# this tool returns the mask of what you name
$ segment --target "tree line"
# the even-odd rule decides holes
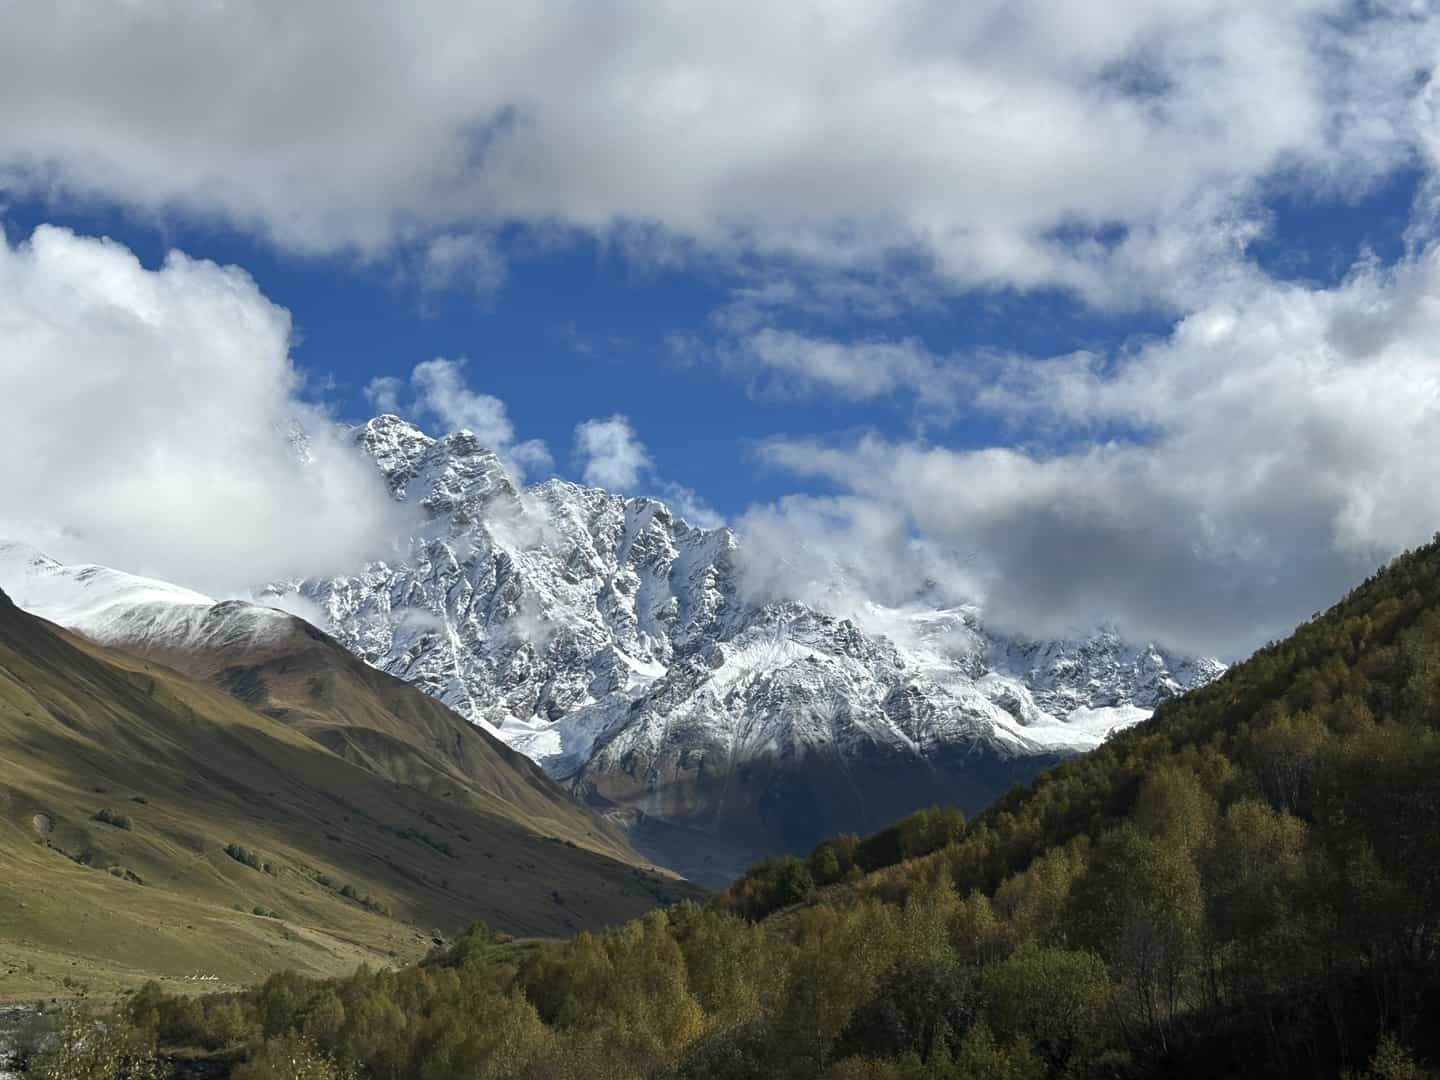
[[[554,942],[515,942],[480,925],[415,967],[316,981],[285,973],[246,993],[199,999],[167,997],[154,985],[133,996],[112,1028],[147,1044],[243,1047],[236,1080],[318,1077],[420,1078],[824,1078],[828,1080],[1026,1080],[1039,1077],[1308,1076],[1406,1080],[1440,1062],[1440,540],[1401,557],[1335,606],[1206,687],[1163,705],[1153,718],[1004,797],[972,823],[953,810],[924,810],[871,837],[835,836],[807,856],[765,861],[706,905],[682,904],[607,931]]]

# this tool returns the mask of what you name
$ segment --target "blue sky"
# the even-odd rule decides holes
[[[426,289],[385,263],[370,266],[349,256],[306,256],[277,250],[241,233],[178,216],[161,222],[114,207],[74,207],[21,199],[8,205],[2,221],[13,243],[44,222],[118,240],[153,270],[170,249],[246,269],[266,295],[294,317],[294,364],[314,382],[309,396],[328,403],[342,420],[359,423],[375,413],[363,390],[374,377],[407,376],[414,364],[437,357],[468,360],[466,379],[474,389],[503,399],[521,438],[539,437],[555,449],[557,473],[578,476],[568,453],[575,425],[589,417],[625,414],[670,478],[695,490],[726,517],[792,492],[832,489],[822,478],[796,478],[767,467],[751,451],[753,443],[778,434],[841,438],[865,429],[900,439],[924,427],[948,444],[985,446],[998,437],[995,424],[981,415],[936,426],[914,417],[902,396],[857,402],[773,387],[764,380],[676,350],[672,338],[685,334],[713,347],[725,336],[711,321],[749,277],[726,269],[641,266],[590,238],[577,236],[557,251],[540,251],[521,231],[512,238],[505,281],[482,296],[467,288]],[[941,353],[988,347],[1045,355],[1123,342],[1134,335],[1163,333],[1171,321],[1167,312],[1146,309],[1096,313],[1058,289],[938,297],[933,306],[887,318],[862,318],[851,312],[786,314],[786,327],[840,339],[914,337]],[[1340,252],[1353,259],[1376,209],[1329,206],[1324,238],[1292,232],[1276,249],[1309,261]],[[1386,202],[1403,202],[1408,193],[1385,191]]]
[[[1388,556],[1440,528],[1440,483],[1417,466],[1440,433],[1435,199],[1436,110],[1431,89],[1440,22],[1434,5],[1293,0],[1249,8],[1212,0],[1118,3],[1082,15],[1065,3],[863,4],[558,5],[539,20],[509,5],[425,3],[404,18],[380,6],[192,5],[145,0],[95,11],[6,8],[0,15],[0,91],[12,105],[0,142],[0,373],[24,408],[0,453],[34,463],[0,527],[59,551],[223,589],[297,569],[297,548],[359,554],[353,538],[380,528],[347,463],[320,463],[302,483],[268,460],[267,441],[286,415],[363,421],[384,378],[412,417],[437,434],[459,416],[508,416],[494,431],[518,463],[526,440],[541,440],[560,474],[710,506],[758,553],[804,554],[805,573],[765,587],[842,606],[977,601],[996,623],[1041,634],[1107,623],[1184,648],[1236,655],[1326,603]],[[428,401],[412,371],[437,357],[467,364]],[[609,441],[576,453],[576,425],[618,417]],[[253,285],[201,264],[166,262],[169,251],[243,271]]]
[[[824,477],[795,477],[757,460],[752,444],[778,434],[841,439],[864,430],[899,439],[919,432],[949,447],[985,447],[1012,436],[983,414],[940,422],[915,416],[902,395],[858,402],[772,388],[765,380],[676,352],[675,334],[715,346],[724,336],[711,319],[751,277],[731,270],[639,265],[591,237],[575,236],[556,250],[544,250],[521,229],[508,238],[506,279],[483,295],[464,287],[435,290],[399,275],[389,263],[368,264],[347,255],[308,256],[282,251],[240,232],[178,214],[163,220],[127,213],[124,207],[47,203],[31,198],[9,202],[2,221],[13,243],[44,222],[120,241],[153,269],[170,249],[246,269],[269,299],[289,309],[294,321],[293,360],[313,383],[309,394],[352,423],[375,413],[363,390],[377,376],[405,376],[416,363],[436,357],[468,358],[466,377],[473,388],[504,400],[521,438],[540,438],[555,449],[559,475],[579,476],[568,450],[575,425],[588,417],[626,414],[668,477],[691,488],[727,518],[792,492],[834,490]],[[1159,304],[1108,312],[1094,310],[1064,290],[1043,288],[939,296],[924,308],[885,318],[861,318],[854,311],[785,313],[787,328],[837,339],[917,338],[938,354],[992,348],[1044,356],[1085,348],[1107,350],[1167,331],[1179,313]],[[1256,263],[1277,279],[1336,284],[1366,252],[1389,264],[1400,258],[1420,173],[1402,169],[1359,197],[1316,197],[1289,189],[1268,204],[1269,232],[1253,248]]]

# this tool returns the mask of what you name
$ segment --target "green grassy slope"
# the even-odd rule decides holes
[[[465,801],[481,811],[522,818],[531,828],[627,862],[645,865],[647,861],[631,847],[620,829],[581,806],[528,759],[405,682],[370,667],[316,627],[292,617],[287,632],[259,643],[217,652],[172,650],[138,654],[222,689],[271,718],[305,734],[342,757],[378,775],[446,798]]]
[[[0,593],[0,998],[63,989],[64,977],[103,984],[154,974],[250,980],[284,966],[320,973],[351,968],[357,961],[390,962],[412,959],[430,945],[432,927],[448,934],[478,918],[522,935],[563,934],[633,916],[688,887],[625,861],[625,844],[523,763],[460,729],[446,731],[451,753],[426,756],[393,731],[413,716],[428,717],[431,733],[445,727],[426,701],[414,701],[387,684],[372,688],[352,670],[329,671],[322,656],[311,656],[306,679],[332,679],[331,723],[321,723],[322,698],[309,722],[291,727],[226,693],[151,662],[98,648],[21,612]],[[353,718],[338,753],[325,745],[325,729],[342,730],[341,714]]]

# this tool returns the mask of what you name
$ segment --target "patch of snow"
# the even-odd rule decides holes
[[[426,524],[395,557],[333,577],[271,583],[256,598],[306,616],[367,662],[415,685],[526,754],[556,778],[624,777],[640,786],[701,763],[724,770],[764,756],[798,762],[818,753],[851,762],[869,754],[1003,759],[1092,749],[1109,733],[1144,719],[1163,700],[1217,677],[1224,665],[1125,641],[1108,628],[1070,640],[1030,641],[989,631],[979,608],[867,607],[848,616],[792,602],[751,602],[738,568],[739,538],[727,528],[695,528],[654,499],[631,498],[557,479],[522,489],[499,458],[463,430],[436,440],[395,416],[380,416],[352,432],[373,460],[395,498],[422,507]],[[64,567],[12,545],[0,549],[0,586],[40,614],[110,643],[138,637],[173,644],[264,633],[267,608],[218,604],[194,592],[96,567]]]
[[[100,644],[124,648],[241,648],[270,641],[288,631],[292,617],[285,612],[240,601],[217,601],[190,589],[100,566],[62,564],[26,545],[0,541],[0,586],[20,608],[81,634]]]
[[[1004,756],[1086,749],[1100,743],[1108,730],[1133,723],[1167,697],[1214,677],[1223,667],[1124,642],[1106,629],[1075,641],[1029,642],[990,633],[976,607],[891,609],[870,605],[852,620],[794,603],[748,603],[735,558],[740,540],[728,528],[695,529],[654,499],[630,499],[558,479],[521,489],[498,458],[463,431],[438,440],[388,415],[355,429],[356,442],[371,455],[397,499],[420,503],[429,520],[403,557],[333,578],[275,583],[270,596],[301,595],[324,614],[323,626],[369,662],[416,684],[538,761],[551,775],[653,774],[659,761],[718,754],[730,764],[769,755],[798,759],[813,753],[855,754],[878,746],[921,757],[952,746]]]

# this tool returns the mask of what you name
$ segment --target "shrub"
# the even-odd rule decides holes
[[[220,1049],[240,1044],[255,1037],[257,1032],[243,1005],[233,998],[214,998],[206,1001],[204,1008],[204,1036],[201,1042],[209,1049]]]
[[[61,1025],[38,1055],[29,1062],[25,1075],[41,1080],[160,1080],[165,1074],[156,1056],[154,1033],[140,1030],[117,1016],[101,1020],[79,1009],[70,1009],[65,1015]]]
[[[129,816],[110,808],[102,808],[94,814],[92,820],[110,825],[128,831],[132,829],[133,823]]]
[[[1418,1064],[1409,1050],[1390,1034],[1385,1034],[1380,1039],[1365,1076],[1367,1080],[1423,1080],[1431,1074]]]
[[[357,1074],[352,1068],[338,1064],[331,1056],[322,1051],[309,1040],[300,1036],[289,1035],[267,1040],[250,1061],[237,1068],[233,1074],[234,1080],[355,1080]]]
[[[390,917],[391,911],[387,905],[367,894],[363,895],[352,885],[347,883],[343,885],[337,890],[339,895],[356,903],[374,913]]]
[[[241,845],[234,843],[229,843],[224,849],[225,853],[231,858],[257,871],[262,869],[262,863],[259,857],[251,850]]]

